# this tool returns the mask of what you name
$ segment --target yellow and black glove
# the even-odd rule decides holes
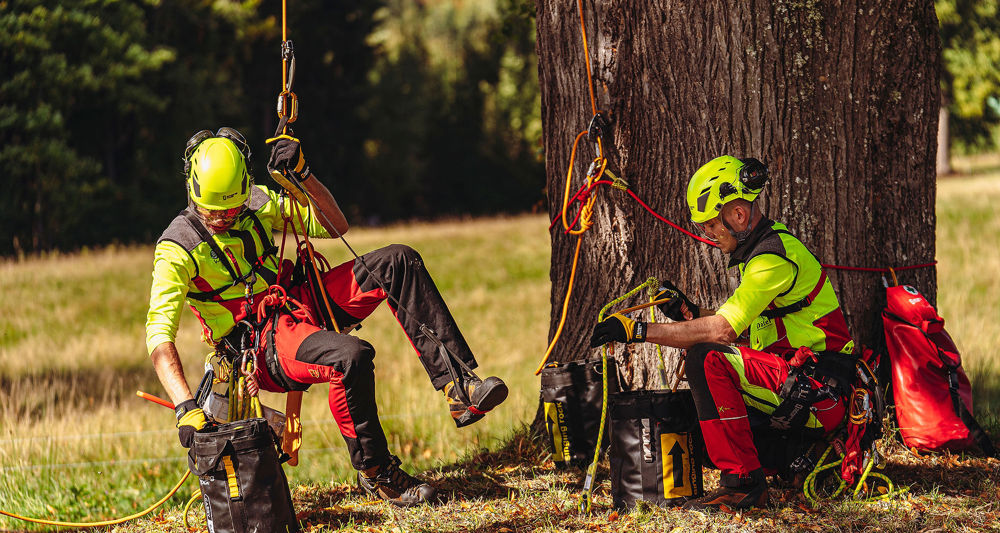
[[[300,183],[308,179],[311,173],[304,157],[299,139],[292,137],[290,130],[288,134],[281,134],[266,141],[272,145],[268,166],[269,172],[278,171],[287,173]]]
[[[647,325],[645,322],[635,321],[621,314],[615,313],[597,324],[594,328],[590,342],[590,347],[597,347],[610,342],[634,343],[639,342],[644,342],[646,339],[646,329]]]
[[[658,294],[654,297],[654,301],[662,300],[666,299],[667,301],[656,306],[666,317],[678,322],[689,319],[685,316],[682,307],[682,303],[691,314],[691,319],[698,318],[700,314],[699,307],[691,302],[687,296],[669,281],[663,281]]]
[[[198,407],[196,402],[193,400],[187,400],[176,406],[175,413],[177,420],[178,435],[181,445],[185,448],[190,448],[193,443],[195,432],[200,431],[210,424],[202,409]]]

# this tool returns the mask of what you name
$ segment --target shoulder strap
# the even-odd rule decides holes
[[[978,423],[972,414],[966,408],[959,394],[959,385],[958,366],[949,364],[941,355],[941,351],[938,347],[938,354],[948,371],[949,391],[953,406],[955,412],[963,423],[969,430],[970,434],[987,457],[997,457],[996,451],[989,436]]]
[[[278,248],[273,241],[273,237],[265,229],[262,223],[254,211],[250,210],[249,214],[263,246],[263,249],[259,256],[261,263],[266,256],[272,255],[278,252]]]
[[[197,216],[189,209],[185,209],[182,213],[185,218],[191,226],[198,234],[202,241],[207,242],[214,253],[227,270],[231,277],[235,280],[239,278],[234,268],[229,262],[224,254],[216,242]]]
[[[796,302],[785,306],[766,309],[759,314],[770,319],[780,318],[792,313],[800,311],[812,303],[822,289],[827,277],[826,272],[822,271],[818,282],[807,296]]]

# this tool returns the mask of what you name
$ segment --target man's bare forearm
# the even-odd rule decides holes
[[[163,342],[156,347],[150,355],[154,368],[161,383],[171,400],[176,405],[193,397],[185,378],[179,355],[173,342]]]
[[[303,182],[303,186],[309,194],[316,208],[324,214],[317,217],[332,237],[336,237],[338,233],[342,235],[347,232],[350,226],[346,218],[332,194],[326,186],[313,174],[311,179],[307,179]]]
[[[724,317],[715,314],[705,317],[679,322],[657,323],[648,323],[645,341],[668,346],[685,349],[702,342],[711,342],[725,344],[733,342],[737,335]]]

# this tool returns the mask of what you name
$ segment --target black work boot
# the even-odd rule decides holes
[[[405,507],[428,503],[438,503],[437,490],[428,484],[408,474],[400,468],[401,460],[395,456],[390,456],[389,462],[378,469],[374,475],[370,477],[358,471],[358,480],[361,487],[370,495],[389,502],[397,506]]]
[[[454,381],[445,385],[443,391],[449,404],[452,417],[459,428],[469,425],[483,418],[486,413],[507,399],[508,389],[506,385],[500,378],[492,376],[482,380],[472,376],[464,376],[461,380],[461,386],[467,394],[462,395],[462,389],[456,386]]]
[[[768,487],[764,473],[760,468],[743,477],[731,474],[722,474],[719,488],[706,496],[686,502],[682,508],[688,510],[719,510],[724,506],[731,510],[742,510],[767,506],[769,502],[768,495]]]

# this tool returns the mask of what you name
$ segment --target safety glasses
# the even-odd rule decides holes
[[[241,215],[245,208],[245,205],[241,205],[230,209],[214,210],[205,209],[199,206],[196,209],[198,214],[203,220],[222,221],[232,221],[236,219]]]
[[[184,155],[184,159],[188,160],[192,154],[203,141],[210,138],[216,137],[228,139],[235,144],[237,148],[248,162],[252,153],[249,146],[244,137],[238,130],[228,127],[221,127],[214,134],[209,130],[201,130],[190,137],[186,144]]]

